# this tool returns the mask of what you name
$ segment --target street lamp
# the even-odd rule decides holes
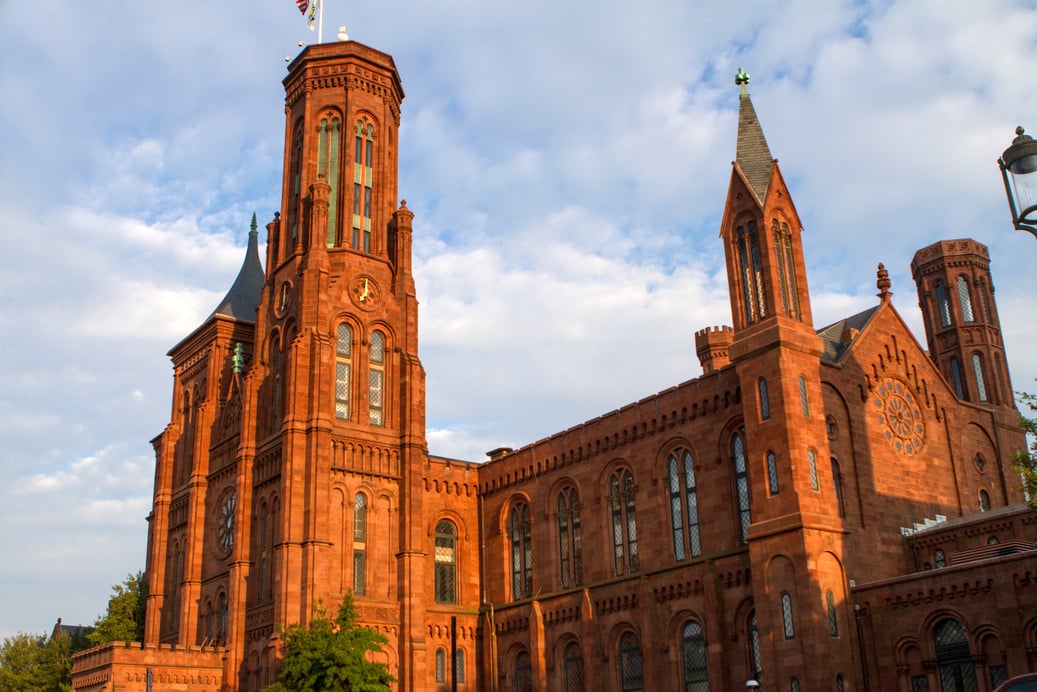
[[[1014,226],[1018,230],[1026,231],[1037,237],[1037,141],[1025,133],[1023,127],[1019,126],[1011,146],[1007,148],[998,160],[1005,186]]]

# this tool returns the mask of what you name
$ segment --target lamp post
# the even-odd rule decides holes
[[[1037,237],[1037,142],[1019,126],[1016,130],[1016,136],[1011,144],[1004,152],[998,162],[1002,175],[1015,229],[1026,231]]]

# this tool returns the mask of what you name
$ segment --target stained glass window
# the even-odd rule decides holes
[[[778,472],[775,453],[768,451],[766,457],[769,486],[771,496],[779,494],[779,487]]]
[[[959,276],[957,280],[957,288],[960,306],[961,306],[962,318],[964,322],[971,322],[975,321],[968,281],[965,276]]]
[[[512,575],[512,596],[513,600],[532,597],[532,554],[529,510],[527,504],[521,503],[512,507],[509,517],[509,531],[511,547]]]
[[[343,323],[338,326],[337,332],[336,353],[335,409],[335,417],[347,421],[350,417],[350,384],[351,362],[352,331],[349,325]]]
[[[781,607],[783,622],[784,636],[787,640],[795,638],[795,631],[792,607],[792,599],[788,592],[781,593]]]
[[[558,496],[558,516],[560,575],[562,589],[582,585],[582,542],[580,522],[580,513],[578,496],[575,488],[570,487],[562,490]]]
[[[638,639],[633,633],[628,632],[621,636],[619,648],[621,688],[623,692],[643,692],[643,679],[642,658],[640,646]]]
[[[746,540],[748,528],[751,523],[751,494],[748,476],[743,432],[739,431],[732,436],[732,455],[734,460],[736,492],[739,513],[740,535],[743,542]]]
[[[707,660],[703,629],[700,624],[694,621],[690,621],[682,628],[682,661],[684,692],[708,692],[709,688],[707,670]]]
[[[457,530],[453,523],[447,520],[442,520],[437,523],[436,528],[434,551],[435,576],[435,599],[437,603],[444,603],[451,604],[456,603],[456,552]]]
[[[385,335],[379,331],[374,331],[371,336],[370,347],[370,370],[369,393],[369,418],[371,425],[380,426],[384,424],[383,414],[385,386],[384,382],[385,370]]]
[[[585,683],[584,664],[581,649],[577,643],[573,642],[567,645],[564,651],[564,656],[563,663],[564,667],[563,692],[585,692]]]
[[[609,485],[609,494],[612,525],[615,571],[617,575],[635,572],[639,570],[635,501],[635,488],[632,474],[628,469],[620,468],[611,475]]]

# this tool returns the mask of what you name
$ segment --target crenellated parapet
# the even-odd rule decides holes
[[[732,327],[724,325],[704,328],[695,332],[695,341],[696,351],[704,374],[709,374],[730,364],[729,349],[734,337],[734,333]]]

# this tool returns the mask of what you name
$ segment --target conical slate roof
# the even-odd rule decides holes
[[[222,315],[252,322],[256,320],[256,315],[265,279],[265,275],[261,264],[258,247],[258,234],[256,217],[253,213],[245,259],[237,277],[226,295],[210,316]]]
[[[736,81],[741,87],[736,153],[736,160],[753,189],[761,201],[765,198],[772,170],[773,159],[746,87],[750,76],[740,69]]]

